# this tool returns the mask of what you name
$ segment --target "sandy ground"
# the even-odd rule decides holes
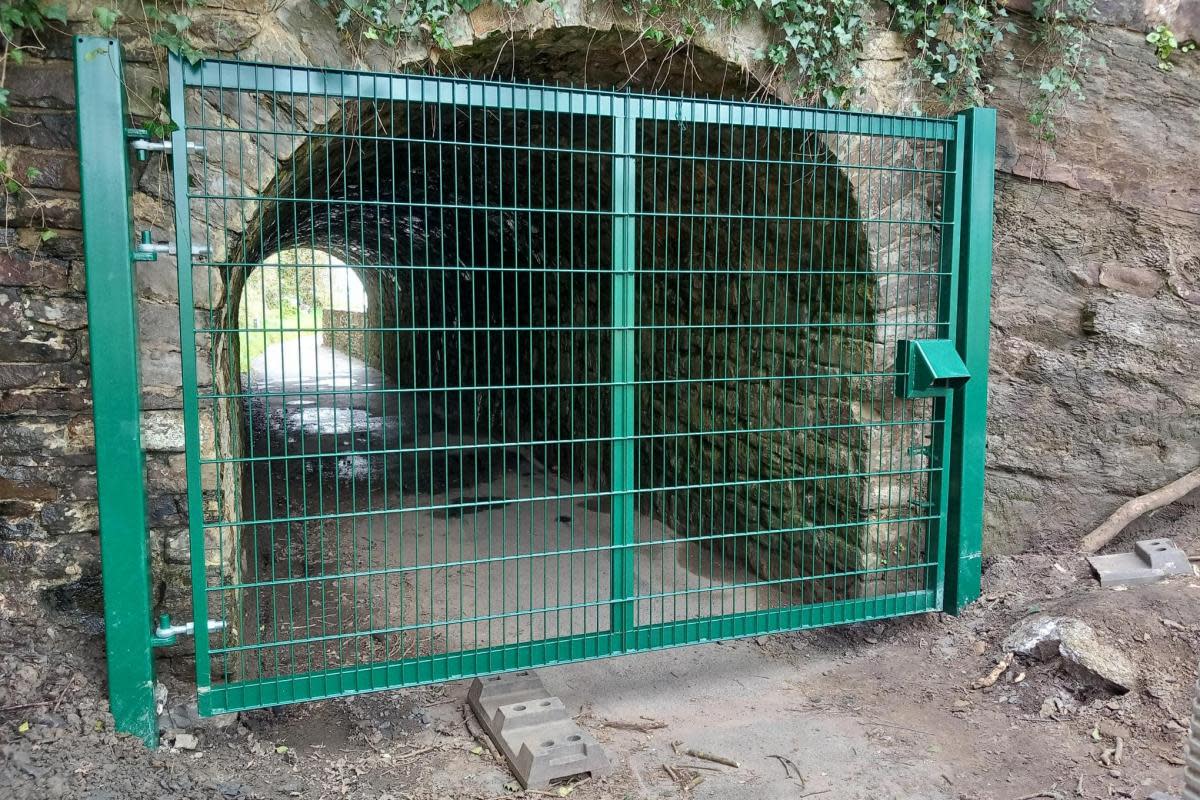
[[[1101,590],[1067,540],[1035,553],[986,560],[983,597],[958,618],[937,614],[710,644],[542,669],[543,681],[606,748],[615,766],[610,776],[560,785],[548,796],[599,800],[643,798],[913,800],[1030,800],[1034,798],[1147,798],[1155,789],[1180,790],[1182,745],[1200,645],[1200,579],[1188,577],[1122,591]],[[543,797],[517,790],[508,769],[473,737],[464,719],[465,681],[271,709],[204,721],[188,716],[195,686],[186,649],[164,650],[159,666],[165,697],[164,747],[155,752],[114,731],[106,700],[98,577],[40,594],[0,573],[0,798],[115,800],[161,798],[361,798],[368,800]],[[1003,655],[1001,643],[1015,624],[1033,613],[1062,613],[1092,624],[1102,643],[1122,652],[1138,666],[1138,685],[1119,695],[1073,676],[1059,661],[1018,660],[991,688],[971,688]],[[257,409],[272,443],[334,443],[398,429],[367,393],[348,404],[319,406],[315,423],[306,406],[268,401]],[[518,504],[502,503],[476,515],[470,524],[509,531],[504,548],[561,547],[555,521],[569,514],[582,530],[604,530],[607,510],[593,503],[518,516]],[[389,551],[375,528],[350,527],[330,545],[342,556],[412,564],[462,555],[460,520],[449,515],[425,519],[427,550]],[[1116,546],[1125,548],[1133,538],[1172,537],[1189,552],[1200,552],[1200,507],[1185,502],[1139,524]],[[647,549],[643,577],[666,576],[706,586],[718,576],[697,568],[668,531],[645,524],[661,544]],[[474,473],[481,496],[529,496],[550,478],[505,462],[501,472]],[[398,585],[365,586],[361,600],[418,615]],[[461,576],[496,603],[518,602],[496,586],[512,583],[489,569]],[[279,572],[298,568],[304,552],[266,548],[259,554]],[[286,375],[285,364],[263,364],[259,384],[270,390],[323,379],[311,372],[275,386],[265,374]],[[332,368],[364,389],[378,386],[379,376],[337,361]],[[600,564],[584,560],[547,570],[569,584]],[[548,625],[590,624],[570,613],[535,630],[485,632],[485,636],[541,635]],[[424,504],[445,508],[459,486],[427,486]],[[284,511],[270,481],[259,481],[263,514]],[[737,761],[736,769],[681,755],[690,748]],[[448,590],[425,613],[455,614],[455,593]],[[336,478],[369,482],[375,468],[369,464]],[[524,599],[537,604],[558,588],[549,583]],[[448,639],[428,644],[437,650],[458,645]]]
[[[983,598],[960,617],[933,615],[670,650],[540,670],[544,681],[606,747],[616,766],[612,775],[569,789],[576,798],[935,798],[1015,800],[1028,797],[1145,798],[1156,789],[1180,790],[1180,753],[1200,640],[1200,580],[1185,578],[1119,592],[1098,589],[1079,558],[1034,554],[990,561]],[[472,738],[463,721],[464,682],[246,713],[225,724],[196,727],[197,749],[146,750],[136,741],[113,733],[103,694],[102,642],[90,611],[59,595],[37,605],[19,587],[6,586],[0,603],[0,781],[12,798],[424,798],[539,797],[510,791],[512,775]],[[969,687],[997,661],[1000,643],[1015,622],[1037,611],[1070,614],[1093,624],[1103,642],[1125,652],[1139,668],[1139,687],[1126,695],[1113,695],[1077,681],[1054,663],[1020,661],[994,687],[980,691]],[[704,781],[687,790],[662,769],[702,763],[675,753],[675,742],[735,759],[741,767],[695,771]],[[171,704],[188,699],[190,661],[180,656],[159,661]],[[1159,519],[1159,530],[1192,548],[1200,546],[1195,509],[1177,519]],[[1119,735],[1125,752],[1119,766],[1100,763]],[[790,778],[779,755],[796,765]]]

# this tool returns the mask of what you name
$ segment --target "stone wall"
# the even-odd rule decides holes
[[[1141,31],[1155,21],[1129,0],[1103,0],[1093,42],[1107,62],[1090,70],[1086,100],[1074,106],[1053,151],[1038,142],[1024,121],[1023,103],[1033,88],[1000,60],[991,69],[1002,119],[998,182],[987,548],[1014,551],[1086,530],[1128,496],[1167,481],[1200,461],[1200,336],[1200,84],[1193,55],[1168,74],[1159,71]],[[40,56],[7,70],[13,124],[6,124],[0,143],[18,173],[37,166],[36,204],[26,195],[8,198],[0,244],[0,571],[18,575],[33,589],[70,581],[97,569],[95,481],[74,120],[69,38],[52,34]],[[159,262],[137,265],[147,464],[156,587],[176,587],[166,605],[183,604],[187,556],[178,366],[179,350],[174,263],[161,256]],[[267,14],[255,3],[211,0],[191,11],[207,50],[280,63],[355,64],[329,20],[310,0],[287,0]],[[605,6],[566,2],[557,17],[539,5],[510,14],[489,6],[452,20],[451,32],[461,46],[500,29],[530,31],[563,25],[607,29],[618,23]],[[902,110],[906,52],[896,36],[875,26],[863,65],[869,91],[863,105],[882,110]],[[168,239],[168,185],[161,157],[136,163],[134,209],[138,226]],[[133,28],[117,31],[127,39],[128,80],[137,114],[162,64]],[[764,34],[749,26],[710,35],[702,41],[729,69],[748,64]],[[369,68],[387,69],[428,55],[417,47],[398,52],[372,47],[360,56]],[[72,31],[91,25],[89,0],[72,3]],[[1185,37],[1194,23],[1181,3],[1172,20]],[[206,274],[197,270],[197,302],[211,303]],[[692,88],[706,91],[717,78],[709,73]],[[59,235],[43,243],[37,233],[45,226]]]
[[[1092,43],[1098,57],[1085,82],[1086,99],[1073,104],[1054,148],[1038,144],[1025,123],[1019,100],[1031,90],[1005,63],[997,74],[995,102],[1001,113],[999,141],[987,499],[989,545],[997,550],[1014,551],[1068,542],[1092,529],[1126,499],[1166,483],[1200,462],[1200,58],[1181,56],[1174,71],[1162,72],[1144,40],[1141,4],[1105,2],[1102,19],[1116,24],[1096,26]],[[1200,34],[1196,5],[1184,3],[1173,25],[1182,38]]]

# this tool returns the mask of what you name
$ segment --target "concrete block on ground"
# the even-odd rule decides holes
[[[530,670],[475,679],[469,689],[468,701],[477,718],[509,763],[518,780],[527,789],[546,789],[553,781],[580,775],[601,776],[611,771],[611,765],[601,746],[570,717],[561,699],[549,694],[536,674]]]
[[[1133,552],[1094,556],[1090,556],[1088,560],[1103,587],[1152,583],[1169,576],[1195,574],[1186,553],[1180,549],[1169,539],[1136,541]]]

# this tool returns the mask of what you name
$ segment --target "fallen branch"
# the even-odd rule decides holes
[[[654,730],[662,729],[667,727],[666,723],[654,720],[636,721],[607,720],[602,722],[602,726],[613,729],[633,731],[643,733],[647,733]]]
[[[1107,520],[1081,540],[1080,547],[1084,553],[1094,553],[1110,542],[1130,524],[1143,515],[1173,503],[1192,491],[1200,488],[1200,467],[1158,489],[1128,501],[1116,510]]]
[[[464,725],[469,735],[498,763],[503,764],[505,760],[491,740],[490,736],[484,731],[473,710],[469,704],[462,704]]]
[[[687,749],[684,754],[698,759],[721,764],[734,768],[740,768],[739,762],[722,756],[694,749]]]

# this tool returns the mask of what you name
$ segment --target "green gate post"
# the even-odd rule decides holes
[[[105,632],[110,704],[117,730],[139,736],[149,747],[157,746],[158,732],[154,696],[155,677],[151,641],[152,617],[141,428],[137,348],[138,329],[131,247],[133,236],[120,45],[114,38],[75,37],[74,47],[87,298],[105,617]]]
[[[992,252],[996,110],[979,107],[963,112],[966,154],[963,179],[963,205],[959,215],[960,275],[958,283],[956,346],[971,376],[954,394],[951,425],[953,436],[949,469],[949,499],[945,609],[956,614],[980,595],[984,495],[988,362]]]

